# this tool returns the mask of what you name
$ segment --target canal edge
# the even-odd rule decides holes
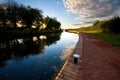
[[[82,54],[83,44],[83,40],[82,35],[81,33],[78,34],[79,38],[78,41],[72,53],[68,59],[64,64],[63,66],[57,75],[54,79],[55,80],[76,80],[76,78],[78,75],[80,67],[80,65],[79,65],[81,62],[80,57],[78,60],[78,64],[74,64],[74,63],[73,59],[74,61],[73,54],[79,54],[81,58]]]

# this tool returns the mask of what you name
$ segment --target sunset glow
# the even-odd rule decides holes
[[[120,16],[120,0],[49,0],[51,1],[45,0],[13,0],[20,4],[28,5],[32,7],[41,9],[43,11],[43,15],[45,16],[49,15],[47,16],[55,17],[60,21],[62,25],[61,27],[64,28],[78,28],[78,27],[91,25],[94,21],[99,20],[104,20],[109,19],[115,16]],[[4,1],[0,1],[1,4]]]

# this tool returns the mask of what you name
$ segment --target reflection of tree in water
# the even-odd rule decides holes
[[[22,43],[20,44],[13,45],[12,51],[13,50],[14,51],[13,55],[14,53],[14,56],[20,58],[29,56],[30,54],[33,55],[40,53],[42,53],[42,51],[44,48],[45,44],[45,40],[42,40],[38,39],[35,41],[33,41],[33,38],[28,38],[30,39],[23,39]]]
[[[0,67],[4,67],[6,64],[6,62],[5,61],[10,59],[10,53],[9,53],[4,49],[0,49]]]
[[[60,35],[62,34],[58,33],[60,34],[54,34],[46,35],[47,39],[46,41],[46,45],[48,45],[48,46],[52,44],[55,44],[59,39],[60,41]]]
[[[16,60],[22,59],[22,58],[26,57],[26,58],[30,55],[36,55],[42,53],[42,52],[44,49],[45,45],[50,45],[54,43],[60,39],[60,34],[51,34],[53,35],[48,35],[47,34],[46,39],[40,39],[39,36],[35,37],[31,37],[22,39],[18,39],[7,41],[1,41],[0,44],[0,67],[4,67],[6,65],[6,61],[14,58]]]

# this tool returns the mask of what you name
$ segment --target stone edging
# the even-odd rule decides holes
[[[78,64],[76,64],[78,65],[74,64],[73,59],[74,61],[72,54],[71,57],[67,60],[58,74],[55,78],[54,80],[75,80],[78,75],[80,67],[80,65],[79,65],[81,61],[82,60],[78,59]],[[75,48],[73,52],[73,54],[79,54],[81,56],[82,55],[83,41],[82,34],[79,33],[79,39]]]

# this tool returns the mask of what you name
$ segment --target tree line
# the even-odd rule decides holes
[[[10,30],[8,29],[15,30],[17,29],[17,31],[19,26],[20,28],[18,29],[27,30],[27,31],[31,30],[40,31],[38,32],[43,31],[48,31],[46,30],[52,31],[61,30],[60,25],[61,27],[61,23],[56,19],[58,18],[53,18],[48,16],[46,17],[43,16],[43,14],[42,10],[41,10],[37,8],[33,8],[29,6],[26,6],[22,4],[18,4],[15,2],[8,2],[4,4],[0,4],[0,31],[5,31],[4,29]]]
[[[120,26],[119,28],[120,21],[120,17],[115,17],[109,20],[101,21],[98,20],[94,22],[92,26],[86,27],[82,27],[78,29],[81,31],[92,31],[101,32],[114,33],[118,33],[116,34],[120,33]]]

